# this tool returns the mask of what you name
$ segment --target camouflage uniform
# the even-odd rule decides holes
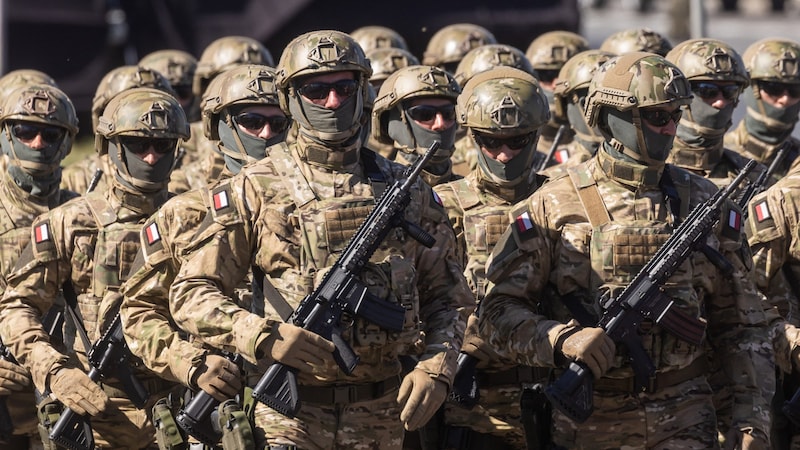
[[[333,31],[319,31],[300,36],[287,46],[278,69],[282,105],[300,125],[296,143],[271,147],[265,159],[244,167],[240,173],[209,191],[210,214],[170,291],[170,306],[177,325],[210,346],[239,354],[252,364],[271,362],[257,351],[277,321],[251,313],[231,297],[236,285],[244,278],[251,263],[260,267],[292,308],[318,284],[372,204],[376,193],[368,175],[382,178],[388,183],[402,175],[405,168],[360,147],[359,125],[369,68],[360,49],[349,36]],[[471,308],[468,289],[455,253],[453,232],[445,214],[426,184],[419,181],[412,190],[412,200],[404,215],[437,238],[434,247],[426,249],[398,229],[391,232],[361,274],[371,293],[406,308],[404,330],[393,334],[357,317],[343,327],[343,338],[350,343],[361,361],[351,376],[345,375],[331,359],[311,376],[301,371],[298,379],[302,406],[296,418],[288,418],[260,404],[256,407],[255,420],[259,445],[296,445],[300,448],[401,448],[403,428],[396,398],[401,355],[420,355],[416,369],[450,385],[467,313]],[[321,58],[323,71],[352,71],[360,89],[349,98],[357,102],[344,112],[353,117],[337,135],[346,137],[334,152],[320,143],[309,118],[297,110],[294,102],[303,101],[286,90],[293,77],[307,69],[305,58]],[[338,55],[334,61],[325,59],[332,54]]]
[[[751,86],[744,91],[743,98],[747,107],[747,114],[737,127],[726,134],[724,140],[725,146],[734,150],[745,157],[755,160],[767,166],[771,164],[778,152],[783,146],[787,147],[786,155],[773,174],[773,182],[783,177],[797,164],[800,153],[800,141],[791,135],[800,114],[800,103],[782,108],[771,105],[761,98],[761,83],[775,82],[796,85],[800,84],[800,43],[786,39],[767,38],[750,45],[743,54],[742,58],[751,78]]]
[[[109,103],[98,124],[98,151],[105,152],[111,146],[105,139],[114,139],[118,132],[127,136],[143,126],[149,127],[145,136],[166,137],[173,140],[172,155],[164,158],[165,180],[137,181],[135,168],[120,161],[134,157],[128,150],[115,144],[111,158],[120,160],[106,192],[95,191],[57,208],[37,218],[29,230],[31,241],[8,278],[8,285],[0,309],[3,325],[0,332],[23,366],[29,368],[38,391],[50,393],[50,383],[54,375],[63,367],[81,367],[88,372],[87,350],[76,336],[75,324],[65,329],[65,352],[50,343],[39,317],[51,307],[65,282],[71,283],[77,296],[77,311],[90,340],[94,342],[105,332],[118,310],[121,300],[118,290],[130,275],[130,270],[139,247],[139,232],[143,222],[167,199],[166,183],[172,167],[179,137],[188,137],[188,125],[178,101],[161,91],[143,88],[134,88],[121,93]],[[137,377],[152,396],[144,409],[135,408],[117,380],[105,379],[101,386],[110,400],[109,407],[91,421],[96,443],[101,448],[143,448],[153,443],[154,431],[150,415],[151,404],[173,387],[133,361]],[[130,186],[136,182],[155,189],[147,192]]]
[[[24,188],[8,170],[4,165],[0,183],[0,254],[0,296],[6,290],[8,276],[23,251],[30,241],[30,227],[36,217],[76,197],[74,192],[58,189],[58,178],[53,179],[54,188],[49,192],[40,192],[34,195],[32,187]],[[17,83],[15,88],[9,88],[3,99],[4,104],[0,109],[0,125],[5,131],[2,138],[12,145],[12,133],[7,121],[18,120],[64,128],[66,132],[59,144],[63,150],[52,160],[56,167],[71,149],[72,141],[77,130],[77,117],[73,106],[67,95],[55,87],[32,82],[23,84]],[[34,392],[32,386],[22,391],[14,393],[5,399],[13,422],[15,435],[28,435],[34,440],[39,440]],[[19,167],[25,163],[12,154],[11,165]],[[63,299],[58,299],[59,306],[63,308]],[[8,158],[8,153],[4,152],[3,159]],[[28,109],[25,105],[32,105],[33,109]]]
[[[633,114],[627,129],[637,135],[625,135],[617,123],[615,138],[605,142],[594,158],[569,170],[567,176],[548,182],[525,201],[516,205],[508,217],[511,223],[487,262],[487,277],[493,284],[480,308],[480,333],[502,355],[522,364],[563,367],[566,361],[562,345],[572,334],[596,325],[602,312],[601,295],[615,296],[629,283],[689,211],[718,190],[711,183],[674,166],[662,164],[671,143],[667,140],[642,147],[643,135],[654,132],[636,125],[642,107],[686,104],[690,96],[688,83],[677,68],[658,56],[646,53],[633,53],[606,62],[591,82],[587,104],[587,123],[595,126],[598,114]],[[697,347],[675,337],[656,324],[645,320],[639,330],[642,345],[657,369],[653,385],[645,392],[633,392],[633,370],[625,349],[620,345],[604,376],[594,381],[594,413],[581,425],[554,411],[554,444],[570,448],[617,448],[621,446],[665,448],[714,448],[718,445],[714,408],[708,383],[705,346]],[[699,252],[689,257],[664,285],[665,292],[686,315],[707,320],[706,337],[731,380],[734,398],[733,423],[738,430],[755,434],[765,443],[769,424],[768,407],[755,378],[755,362],[772,355],[764,328],[765,320],[759,297],[746,275],[739,252],[742,242],[738,210],[729,202],[720,214],[723,219],[707,239],[707,244],[723,253],[733,266],[734,274],[728,278]],[[639,84],[637,76],[624,78],[632,72],[648,82]],[[625,103],[613,103],[616,98],[626,99]]]

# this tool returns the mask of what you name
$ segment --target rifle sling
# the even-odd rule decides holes
[[[62,288],[62,292],[64,296],[66,307],[65,309],[70,318],[73,322],[83,344],[86,355],[88,355],[93,346],[89,338],[80,315],[77,304],[77,296],[72,283],[69,279],[64,282]]]

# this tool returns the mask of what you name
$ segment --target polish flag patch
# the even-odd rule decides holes
[[[772,218],[768,208],[767,201],[762,201],[755,206],[754,209],[756,216],[758,222],[762,222],[767,219]]]
[[[35,227],[34,231],[35,235],[35,241],[37,244],[51,240],[50,239],[51,235],[50,235],[48,223],[43,223]]]
[[[226,191],[221,191],[213,194],[213,202],[215,210],[220,210],[229,207],[229,201],[228,196]]]
[[[741,230],[740,229],[741,223],[741,214],[737,211],[731,210],[729,213],[728,223],[729,227],[737,231]]]
[[[565,162],[569,159],[570,155],[569,151],[565,149],[561,149],[555,153],[555,160],[560,164]]]
[[[524,233],[529,231],[533,229],[533,224],[529,213],[530,212],[526,211],[521,214],[516,218],[516,222],[518,229],[520,233]]]
[[[145,229],[148,244],[151,245],[159,241],[161,237],[156,223],[153,223],[148,226]]]
[[[443,202],[436,192],[434,191],[432,191],[435,202],[441,206],[443,206]]]

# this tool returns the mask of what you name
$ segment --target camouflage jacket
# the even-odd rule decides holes
[[[780,317],[773,324],[773,340],[775,347],[776,361],[787,372],[791,370],[791,355],[800,345],[800,335],[796,327],[800,326],[800,314],[798,298],[800,294],[800,234],[800,196],[797,191],[800,186],[800,171],[795,169],[769,189],[754,197],[748,206],[748,219],[746,223],[746,230],[753,255],[755,281],[758,288],[767,298],[768,308],[774,308]]]
[[[784,143],[790,146],[789,152],[778,167],[774,172],[773,177],[769,184],[770,185],[787,174],[798,164],[800,164],[800,140],[794,137],[790,136],[786,141],[776,145],[766,143],[757,139],[748,133],[744,119],[742,120],[736,128],[728,132],[724,138],[724,144],[726,148],[729,148],[747,158],[752,159],[768,167]]]
[[[90,156],[82,160],[71,164],[63,169],[61,185],[62,189],[71,190],[81,195],[86,194],[90,183],[97,170],[102,170],[102,174],[93,190],[103,192],[108,188],[114,176],[116,170],[110,159],[107,155],[100,155],[95,153]],[[181,193],[189,190],[189,183],[182,169],[177,168],[172,171],[168,188],[169,192],[176,193]]]
[[[708,179],[720,188],[727,186],[738,174],[750,160],[743,155],[726,148],[722,144],[709,148],[693,146],[683,142],[676,136],[674,146],[666,162],[675,165]],[[748,177],[750,182],[755,181],[761,173],[767,169],[764,165],[759,163],[750,173]]]
[[[70,280],[77,295],[77,307],[90,340],[96,341],[106,329],[115,315],[119,306],[119,286],[128,278],[130,268],[139,246],[139,230],[143,221],[166,199],[166,192],[150,196],[128,192],[115,183],[106,193],[96,191],[54,209],[36,219],[29,230],[31,242],[23,252],[8,278],[8,285],[0,305],[0,334],[20,363],[30,370],[35,386],[44,393],[48,380],[48,376],[66,364],[81,364],[87,369],[83,344],[75,344],[75,330],[65,331],[65,342],[68,354],[61,353],[50,343],[39,317],[50,308],[65,282]]]
[[[494,283],[480,307],[480,333],[502,354],[523,364],[552,367],[556,365],[550,338],[578,325],[560,298],[573,300],[598,320],[602,310],[598,297],[605,293],[615,296],[633,278],[671,233],[678,216],[682,218],[699,203],[717,191],[712,183],[673,166],[657,169],[615,160],[602,147],[594,158],[572,169],[569,175],[546,183],[527,200],[516,205],[510,215],[511,224],[495,248],[487,265],[487,278]],[[771,346],[766,335],[764,312],[757,292],[747,276],[739,253],[743,240],[740,228],[741,214],[732,202],[721,213],[722,220],[707,240],[708,245],[720,251],[734,266],[734,275],[726,277],[698,251],[688,258],[664,286],[664,290],[684,313],[707,320],[706,337],[718,351],[713,353],[727,373],[748,374],[760,373],[753,360],[761,361],[765,352],[771,358]],[[685,368],[697,358],[706,358],[705,346],[695,347],[654,325],[648,330],[640,330],[642,343],[658,370],[664,372]],[[764,432],[768,429],[768,401],[762,397],[755,376],[739,376],[733,387],[734,425],[747,424]],[[613,378],[630,378],[633,373],[623,345],[618,345],[616,359],[605,376]],[[662,175],[667,170],[680,203],[668,200],[662,191]]]
[[[204,189],[208,183],[212,183],[231,175],[227,168],[222,153],[216,149],[216,144],[205,139],[200,142],[201,148],[205,148],[194,160],[182,167],[182,171],[186,179],[190,189]]]
[[[372,166],[388,184],[402,174],[406,167],[390,162],[368,150],[350,149],[337,153],[309,144],[300,136],[295,144],[271,146],[265,159],[244,167],[239,174],[212,189],[209,195],[211,218],[197,236],[197,242],[170,291],[170,302],[174,319],[183,329],[212,346],[240,354],[252,363],[258,363],[257,349],[276,321],[252,313],[232,299],[235,286],[244,278],[251,263],[261,268],[293,309],[317,285],[374,204],[375,193],[362,164],[370,156],[376,165]],[[350,377],[338,369],[333,359],[311,379],[300,378],[302,382],[316,384],[373,382],[400,374],[399,354],[420,354],[418,367],[447,383],[451,382],[464,330],[464,320],[474,307],[456,254],[454,234],[445,213],[426,184],[417,182],[404,215],[436,238],[436,245],[428,249],[399,229],[393,229],[365,268],[360,277],[377,297],[402,305],[407,310],[403,331],[390,333],[358,317],[343,326],[343,335],[360,357],[360,363]]]

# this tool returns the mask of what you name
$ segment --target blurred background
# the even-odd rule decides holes
[[[90,124],[88,113],[97,84],[105,73],[119,65],[136,63],[139,58],[155,50],[170,48],[187,51],[199,57],[206,45],[224,35],[245,35],[265,43],[277,61],[285,44],[299,34],[316,29],[333,28],[348,32],[365,25],[381,25],[394,29],[404,36],[413,53],[421,57],[429,38],[443,26],[454,23],[474,23],[488,28],[499,41],[525,51],[532,40],[541,33],[553,30],[568,30],[583,34],[595,48],[611,33],[633,27],[647,27],[669,37],[673,44],[690,37],[711,37],[725,40],[741,52],[755,40],[774,36],[800,40],[800,0],[437,0],[400,0],[389,2],[352,0],[0,0],[0,73],[28,67],[49,73],[76,104],[82,124]],[[83,125],[82,136],[92,132]]]

